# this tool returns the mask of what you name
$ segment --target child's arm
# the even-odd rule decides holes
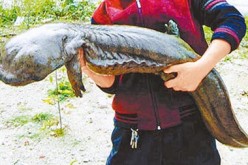
[[[168,88],[173,88],[174,90],[181,91],[192,91],[196,90],[196,89],[202,80],[214,67],[217,63],[231,51],[231,46],[227,41],[219,39],[214,39],[211,43],[209,47],[201,58],[197,61],[184,63],[185,64],[174,65],[163,71],[166,73],[170,73],[175,72],[177,73],[177,77],[171,80],[165,82],[165,86]]]
[[[84,73],[92,79],[96,84],[97,85],[102,88],[108,88],[112,86],[115,80],[115,76],[113,75],[104,75],[98,74],[90,70],[86,65],[86,63],[84,59],[83,60],[84,55],[83,54],[83,50],[81,49],[78,50],[79,55],[82,59],[80,61],[82,72]]]

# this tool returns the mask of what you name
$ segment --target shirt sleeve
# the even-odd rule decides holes
[[[119,80],[120,76],[115,76],[115,78],[114,82],[112,86],[108,88],[103,88],[99,86],[98,87],[104,92],[110,94],[116,94],[116,92],[118,88]]]
[[[246,32],[246,27],[244,18],[238,10],[233,6],[227,3],[226,0],[192,0],[192,7],[193,13],[196,19],[203,25],[205,25],[209,27],[213,30],[212,40],[217,39],[221,39],[225,40],[231,45],[231,49],[232,51],[236,49],[239,45]]]

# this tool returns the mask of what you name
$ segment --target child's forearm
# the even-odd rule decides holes
[[[113,75],[104,75],[98,74],[94,72],[87,68],[89,67],[86,66],[82,66],[81,68],[83,73],[84,73],[88,76],[99,86],[103,88],[108,88],[112,86],[115,80],[115,76]]]
[[[88,76],[99,86],[103,88],[108,88],[112,86],[115,80],[115,76],[113,75],[104,75],[98,74],[94,72],[87,67],[86,62],[84,58],[84,51],[81,47],[79,50],[78,48],[78,54],[79,60],[81,67],[82,72],[86,74]]]
[[[196,62],[201,70],[201,71],[204,76],[204,74],[206,75],[214,68],[217,63],[229,53],[230,53],[231,49],[231,45],[227,42],[224,40],[218,39],[214,39],[216,40],[213,40],[204,54],[201,58],[197,61]]]

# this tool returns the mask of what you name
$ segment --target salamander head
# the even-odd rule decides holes
[[[2,63],[0,67],[0,79],[4,82],[11,85],[25,85],[35,81],[39,81],[43,79],[49,74],[55,70],[62,66],[73,57],[76,53],[76,49],[74,49],[75,43],[72,47],[72,42],[76,37],[75,33],[71,33],[69,29],[66,24],[49,24],[34,28],[29,30],[13,38],[6,44],[5,49],[5,54],[2,58]]]

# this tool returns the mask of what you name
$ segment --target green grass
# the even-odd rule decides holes
[[[24,125],[30,122],[30,116],[26,115],[22,115],[20,116],[14,117],[14,118],[7,122],[9,124],[15,127],[23,126]]]
[[[43,100],[45,102],[52,105],[56,104],[56,100],[57,101],[63,102],[71,98],[75,97],[73,90],[70,83],[66,77],[62,77],[59,81],[58,79],[58,87],[53,88],[48,90],[48,94],[47,98]],[[50,81],[53,82],[52,78],[50,78]]]
[[[89,21],[92,14],[95,8],[95,4],[91,3],[87,0],[83,0],[77,3],[74,3],[73,0],[62,0],[58,2],[59,1],[51,0],[15,0],[11,8],[4,8],[2,4],[0,4],[0,27],[7,28],[5,27],[12,26],[18,17],[23,17],[24,19],[23,25],[28,28],[33,25],[38,24],[39,24],[45,19],[49,19],[61,21]]]
[[[46,113],[40,113],[38,114],[37,114],[32,117],[32,121],[38,123],[42,123],[46,121],[51,120],[54,116],[52,114]]]
[[[59,126],[59,120],[53,114],[47,113],[38,113],[33,116],[29,115],[23,115],[17,116],[7,121],[6,123],[8,126],[21,127],[26,125],[30,123],[35,124],[35,128],[37,126],[38,129],[34,130],[31,134],[23,132],[23,134],[19,137],[22,138],[27,137],[32,139],[36,139],[47,136],[59,137],[63,137],[66,133],[66,128],[58,128]]]
[[[65,79],[61,79],[63,80],[59,81],[58,86],[58,88],[53,89],[55,90],[50,90],[49,93],[50,96],[55,97],[57,95],[59,95],[59,100],[62,101],[63,101],[70,97],[74,97],[74,92],[73,94],[72,88],[70,82]]]
[[[50,131],[53,132],[49,135],[56,137],[63,137],[66,133],[66,129],[64,128],[57,128],[59,129],[54,129]]]
[[[204,30],[205,37],[208,43],[210,43],[213,31],[212,33],[212,31],[209,27],[205,26],[203,26],[203,30]]]
[[[59,120],[55,119],[54,115],[53,115],[49,113],[38,113],[33,116],[29,115],[23,115],[17,116],[11,119],[6,123],[8,123],[16,127],[18,126],[22,126],[31,122],[34,123],[36,123],[42,125],[44,123],[49,122],[54,124],[48,124],[50,128],[53,125],[57,124]],[[58,121],[55,123],[54,120]]]

